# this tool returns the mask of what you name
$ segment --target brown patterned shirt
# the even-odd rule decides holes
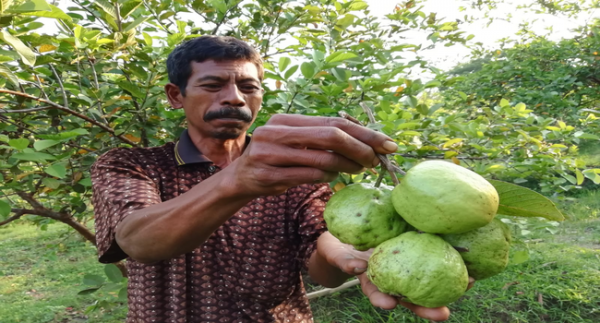
[[[211,235],[207,241],[192,252],[151,265],[146,265],[127,258],[127,267],[129,272],[128,293],[128,322],[312,322],[312,316],[301,277],[301,270],[306,270],[309,258],[315,248],[317,237],[327,229],[321,213],[332,192],[327,184],[295,186],[282,195],[260,197],[247,204]],[[185,130],[178,142],[152,148],[113,149],[100,157],[91,168],[97,244],[100,263],[115,262],[128,257],[115,242],[115,228],[120,221],[133,211],[177,197],[220,170],[213,163],[200,153]]]

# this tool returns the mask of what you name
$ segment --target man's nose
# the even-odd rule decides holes
[[[233,84],[228,84],[222,89],[221,94],[221,105],[226,106],[244,106],[246,103],[242,93],[239,90],[237,85]]]

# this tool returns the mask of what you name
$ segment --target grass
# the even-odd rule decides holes
[[[81,283],[85,274],[93,274],[104,276],[104,266],[96,261],[96,250],[91,244],[85,243],[63,224],[51,224],[45,232],[32,225],[20,224],[0,228],[0,248],[2,252],[0,259],[0,316],[0,322],[30,322],[34,323],[53,322],[96,322],[101,323],[123,322],[126,314],[125,305],[109,310],[100,310],[85,314],[86,309],[94,304],[95,300],[113,297],[102,293],[82,296],[76,294],[87,287]]]
[[[513,247],[518,250],[526,246],[530,251],[530,260],[523,263],[509,266],[505,272],[497,276],[477,282],[474,288],[459,300],[449,306],[452,311],[451,322],[600,322],[600,191],[588,191],[574,198],[559,203],[569,219],[558,227],[550,226],[544,221],[532,220],[527,222],[525,229],[532,233],[518,238],[521,242]],[[80,239],[62,224],[51,224],[45,232],[32,225],[24,224],[13,224],[7,227],[0,228],[0,305],[0,322],[95,322],[110,323],[123,322],[126,314],[126,304],[114,302],[112,308],[85,312],[97,300],[116,299],[111,295],[100,291],[90,295],[76,295],[87,286],[82,285],[83,275],[90,274],[103,275],[104,266],[96,261],[96,252],[94,247]],[[373,308],[357,287],[333,295],[316,299],[311,302],[316,323],[340,323],[427,322],[402,309],[387,311]]]

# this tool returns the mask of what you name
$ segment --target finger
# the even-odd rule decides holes
[[[391,310],[395,308],[398,304],[397,300],[393,297],[389,295],[380,292],[376,286],[369,280],[366,274],[361,274],[363,275],[358,276],[361,283],[361,288],[364,294],[368,297],[370,301],[373,306],[381,308],[385,310]]]
[[[397,146],[391,138],[381,133],[353,123],[345,119],[336,117],[322,117],[282,114],[272,116],[268,123],[270,125],[283,125],[297,127],[335,127],[340,129],[347,133],[351,136],[368,145],[373,148],[376,152],[383,154],[391,153],[397,151]]]
[[[410,310],[418,316],[422,318],[438,322],[445,321],[449,319],[450,313],[449,309],[447,307],[427,308],[403,301],[399,301],[399,304],[405,307]]]
[[[264,157],[264,162],[270,165],[277,166],[305,166],[317,168],[325,171],[332,172],[357,173],[364,171],[364,167],[361,165],[343,156],[330,151],[309,149],[305,150],[295,149],[283,146],[277,155],[263,153]]]
[[[341,253],[332,257],[334,262],[335,266],[347,274],[352,275],[356,275],[363,274],[367,269],[368,262],[364,260],[359,259],[348,253]]]
[[[256,129],[253,135],[253,140],[263,142],[271,142],[273,138],[277,138],[277,143],[282,146],[305,149],[305,147],[311,150],[322,150],[334,152],[365,167],[373,167],[379,163],[379,159],[376,156],[373,148],[357,139],[340,129],[333,127],[302,127],[274,126],[271,125],[262,127]],[[279,157],[279,151],[275,151]]]
[[[265,167],[267,168],[255,169],[251,175],[262,185],[265,187],[272,187],[276,190],[284,190],[290,187],[308,183],[326,183],[334,181],[338,177],[339,173],[335,172],[328,172],[314,168],[308,167],[287,167],[283,168],[279,167]]]
[[[475,283],[475,279],[473,277],[469,277],[469,284],[468,282],[467,290],[471,289],[474,285]]]

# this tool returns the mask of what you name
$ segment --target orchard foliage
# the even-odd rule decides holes
[[[505,99],[500,91],[485,104],[475,106],[472,94],[452,89],[460,87],[466,78],[439,71],[420,58],[421,51],[443,46],[468,44],[471,37],[463,32],[457,22],[440,20],[435,13],[424,12],[417,1],[405,1],[383,18],[375,18],[362,0],[257,0],[251,1],[183,0],[75,0],[72,7],[59,8],[41,0],[2,1],[0,9],[0,190],[0,225],[25,217],[43,226],[50,221],[58,220],[72,226],[93,243],[93,235],[81,224],[91,217],[89,168],[99,155],[114,147],[156,146],[175,139],[186,125],[182,111],[170,109],[163,92],[166,81],[165,58],[181,41],[207,34],[230,35],[251,42],[264,57],[266,72],[264,105],[255,126],[263,125],[272,114],[281,113],[335,116],[344,111],[364,122],[368,119],[358,104],[365,103],[373,109],[378,122],[369,126],[385,132],[398,142],[401,150],[392,157],[400,167],[405,169],[424,159],[451,159],[488,177],[504,179],[520,183],[534,178],[544,192],[562,192],[577,188],[585,179],[600,183],[600,170],[591,169],[577,160],[577,139],[588,133],[587,124],[574,120],[560,120],[558,115],[543,115],[512,96]],[[365,175],[340,177],[338,182],[371,181],[376,175],[371,171]],[[424,35],[418,43],[405,42],[408,35]],[[424,70],[436,74],[435,79],[420,79]],[[456,91],[457,96],[444,97],[440,91]]]

